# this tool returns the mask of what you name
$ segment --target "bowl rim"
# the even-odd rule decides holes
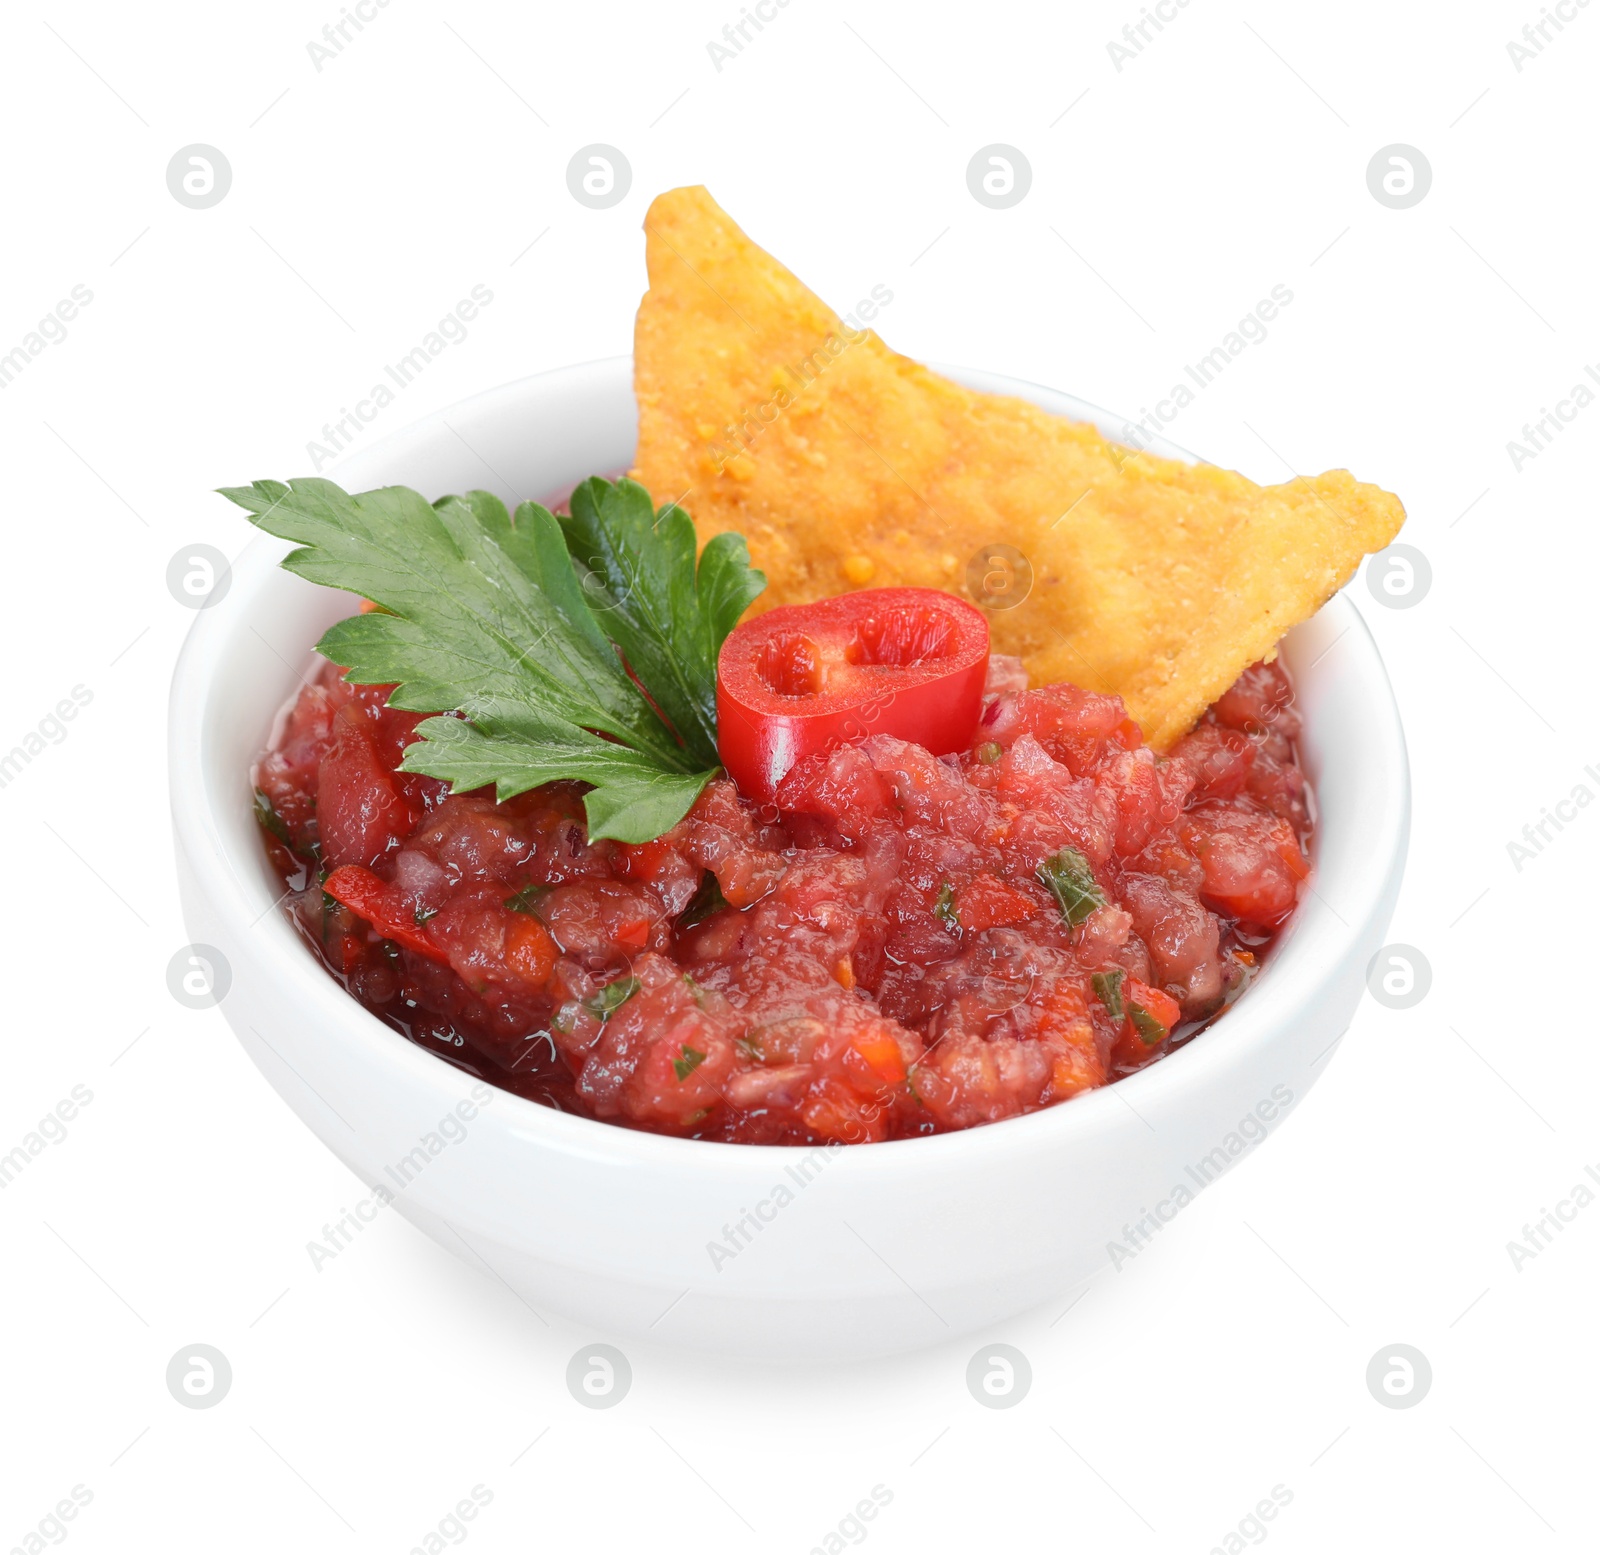
[[[719,1174],[756,1166],[764,1172],[826,1149],[853,1163],[852,1172],[899,1172],[904,1167],[948,1162],[952,1156],[1020,1155],[1125,1126],[1127,1115],[1159,1110],[1267,1050],[1307,997],[1320,993],[1357,948],[1403,861],[1409,829],[1410,779],[1403,729],[1383,661],[1363,616],[1340,591],[1321,608],[1345,619],[1336,641],[1350,638],[1380,696],[1371,703],[1370,744],[1361,758],[1378,761],[1393,779],[1396,801],[1368,856],[1379,861],[1367,897],[1352,906],[1350,922],[1329,911],[1310,921],[1304,900],[1289,923],[1297,941],[1313,945],[1294,988],[1273,977],[1276,956],[1242,998],[1194,1039],[1132,1074],[1039,1111],[951,1132],[861,1145],[774,1145],[686,1139],[565,1113],[496,1087],[492,1112],[504,1126],[548,1149],[620,1166],[679,1170],[696,1165]],[[308,1015],[375,1065],[398,1065],[413,1081],[435,1091],[445,1112],[486,1082],[413,1042],[356,1001],[319,963],[250,869],[239,867],[220,827],[205,769],[203,736],[225,638],[251,630],[249,608],[198,611],[175,662],[169,699],[169,783],[175,841],[212,907],[233,934],[260,934],[261,957]],[[631,358],[623,355],[559,367],[501,384],[412,422],[333,465],[328,476],[377,464],[419,436],[474,407],[503,405],[580,378],[606,379],[627,368],[631,387]],[[1069,406],[1104,429],[1132,422],[1050,387],[991,372],[929,364],[970,387]],[[232,565],[232,602],[244,606],[281,574],[277,564],[289,546],[263,533],[248,542]],[[1163,438],[1148,450],[1186,462],[1202,462]]]

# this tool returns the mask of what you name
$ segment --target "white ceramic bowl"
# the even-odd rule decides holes
[[[225,600],[199,613],[176,669],[171,698],[170,767],[181,893],[192,938],[225,954],[233,979],[221,1008],[253,1061],[304,1122],[370,1187],[391,1189],[400,1212],[461,1256],[475,1255],[535,1307],[580,1321],[595,1331],[778,1359],[837,1358],[915,1348],[993,1324],[1056,1296],[1110,1263],[1110,1248],[1145,1214],[1165,1220],[1256,1143],[1307,1091],[1354,1010],[1398,893],[1408,833],[1409,779],[1403,736],[1383,664],[1356,610],[1340,596],[1285,643],[1306,723],[1302,751],[1320,803],[1313,888],[1253,987],[1211,1030],[1135,1076],[1034,1115],[941,1137],[826,1150],[728,1145],[655,1136],[556,1112],[488,1087],[389,1029],[337,986],[274,905],[280,890],[253,820],[248,772],[319,633],[351,609],[349,596],[315,587],[276,567],[286,546],[262,536],[241,555]],[[495,390],[389,437],[329,472],[350,490],[403,482],[429,495],[484,486],[509,500],[558,492],[588,474],[626,466],[636,438],[630,362],[623,358],[541,375]],[[1122,426],[1093,407],[1022,382],[957,371],[973,387],[1012,393],[1126,436]]]

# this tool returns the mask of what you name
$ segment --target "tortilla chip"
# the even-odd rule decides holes
[[[635,377],[640,425],[636,475],[660,503],[675,498],[692,512],[701,541],[728,528],[744,534],[770,585],[752,612],[869,586],[924,585],[965,594],[988,608],[994,651],[1022,656],[1035,683],[1062,680],[1121,695],[1153,746],[1167,747],[1252,663],[1271,654],[1286,630],[1309,617],[1349,579],[1363,555],[1389,544],[1405,518],[1399,499],[1340,470],[1265,488],[1222,468],[1168,461],[1108,442],[1094,427],[1053,416],[1020,399],[972,392],[891,351],[858,319],[841,320],[790,273],[748,239],[700,186],[660,195],[646,217],[649,287],[635,322]]]

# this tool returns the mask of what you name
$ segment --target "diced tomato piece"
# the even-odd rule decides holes
[[[830,1078],[816,1084],[801,1105],[800,1115],[811,1130],[825,1140],[835,1140],[846,1143],[861,1143],[887,1138],[888,1109],[872,1102],[864,1102],[839,1080]]]
[[[317,780],[317,816],[324,861],[332,867],[354,864],[372,867],[403,841],[420,818],[400,793],[391,773],[380,763],[373,744],[353,707],[346,707],[336,719],[333,743],[322,759]]]
[[[1191,846],[1206,873],[1202,893],[1206,904],[1247,924],[1264,928],[1275,927],[1292,911],[1298,898],[1298,887],[1310,870],[1292,825],[1267,812],[1204,806],[1185,819]]]
[[[851,1045],[854,1052],[864,1059],[875,1075],[891,1085],[897,1085],[905,1079],[907,1070],[902,1052],[892,1033],[884,1028],[870,1029],[866,1032],[856,1036]]]
[[[555,886],[539,903],[539,917],[568,955],[610,961],[646,947],[655,936],[667,934],[664,906],[650,886],[632,882],[607,880]]]
[[[1221,725],[1248,733],[1258,733],[1283,720],[1291,721],[1291,734],[1298,726],[1298,716],[1289,710],[1294,692],[1280,662],[1276,660],[1270,663],[1259,662],[1245,670],[1238,679],[1217,701],[1211,710],[1212,717]]]
[[[975,933],[998,927],[1020,924],[1037,915],[1043,910],[1043,904],[993,875],[978,875],[955,892],[953,909],[956,920],[964,931]]]
[[[644,844],[617,844],[613,859],[613,867],[616,873],[626,878],[650,879],[658,872],[662,864],[676,850],[666,836]]]
[[[1138,749],[1144,742],[1137,724],[1130,718],[1120,697],[1097,694],[1067,683],[1056,683],[993,702],[984,714],[984,736],[1008,748],[1024,734],[1032,734],[1053,759],[1063,763],[1077,776],[1087,775],[1113,752]]]
[[[1232,798],[1243,788],[1251,772],[1255,747],[1249,738],[1238,730],[1213,723],[1205,723],[1181,739],[1172,750],[1172,760],[1182,765],[1194,777],[1194,796],[1196,800]]]

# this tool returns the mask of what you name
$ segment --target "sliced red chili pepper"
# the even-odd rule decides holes
[[[928,588],[863,590],[806,605],[774,609],[734,629],[718,655],[718,750],[730,775],[744,794],[770,802],[785,774],[801,759],[875,732],[915,742],[938,756],[966,749],[977,728],[988,664],[989,629],[982,612],[955,596]]]
[[[432,941],[421,924],[417,923],[414,912],[397,887],[383,880],[363,865],[345,865],[333,871],[322,885],[327,894],[374,927],[383,936],[440,962],[447,961],[446,953]]]

